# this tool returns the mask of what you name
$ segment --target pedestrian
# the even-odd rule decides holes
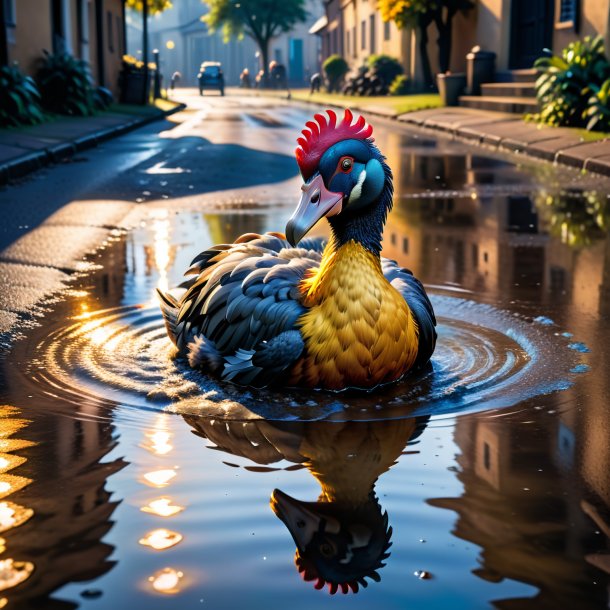
[[[240,86],[247,89],[251,88],[251,84],[250,79],[249,70],[248,68],[244,68],[240,75]]]
[[[315,92],[319,92],[320,90],[322,78],[320,73],[316,72],[311,76],[310,83],[310,94],[313,94]]]

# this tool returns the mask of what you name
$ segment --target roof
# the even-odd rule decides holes
[[[318,34],[328,26],[328,19],[326,15],[320,17],[308,31],[311,34]]]

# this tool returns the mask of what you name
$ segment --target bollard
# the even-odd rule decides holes
[[[492,82],[494,78],[496,53],[488,51],[483,51],[480,46],[476,46],[466,55],[467,65],[467,84],[466,91],[467,95],[480,95],[481,91],[481,84],[485,83]]]

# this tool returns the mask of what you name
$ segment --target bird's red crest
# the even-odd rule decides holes
[[[314,114],[315,121],[308,121],[302,132],[303,136],[296,139],[299,145],[295,152],[297,161],[303,178],[307,180],[314,174],[320,160],[326,150],[338,142],[347,139],[370,139],[373,131],[372,126],[366,123],[365,119],[361,116],[352,125],[353,113],[347,108],[341,122],[337,125],[337,115],[333,110],[327,109],[328,121],[324,114]]]

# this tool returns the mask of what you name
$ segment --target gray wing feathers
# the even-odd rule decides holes
[[[430,358],[434,350],[437,337],[436,328],[436,320],[431,303],[420,281],[414,277],[410,270],[400,267],[394,260],[382,259],[382,272],[391,284],[406,300],[418,325],[419,333],[419,348],[415,367],[425,364]]]
[[[305,239],[300,248],[291,248],[287,241],[278,235],[246,236],[245,241],[231,245],[221,244],[203,252],[194,259],[187,273],[196,273],[181,285],[187,290],[179,302],[167,295],[160,295],[162,310],[170,336],[182,354],[188,355],[190,363],[200,368],[217,369],[219,357],[226,362],[223,377],[242,384],[265,385],[281,370],[285,370],[299,357],[303,348],[299,330],[295,330],[295,322],[306,311],[299,299],[298,285],[308,269],[319,266],[325,243],[321,238]]]

